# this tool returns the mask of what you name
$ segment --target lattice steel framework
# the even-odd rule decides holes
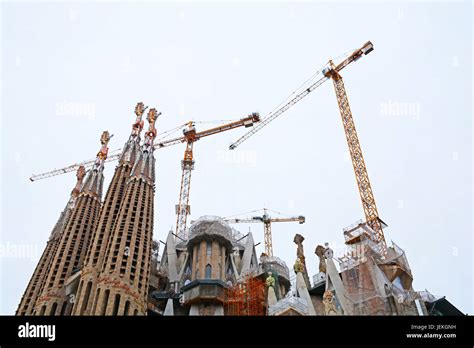
[[[375,200],[361,148],[348,100],[342,77],[339,74],[335,69],[331,69],[328,73],[332,78],[342,120],[346,138],[349,149],[354,170],[362,204],[367,223],[375,232],[375,242],[382,243],[383,253],[386,254],[386,244],[382,228],[382,224],[379,218]]]
[[[187,240],[188,235],[187,230],[187,218],[190,213],[190,207],[189,203],[190,191],[191,178],[192,170],[194,170],[193,149],[193,145],[194,141],[188,141],[182,162],[182,174],[179,198],[179,202],[176,206],[176,213],[177,217],[176,228],[176,235],[183,240]]]

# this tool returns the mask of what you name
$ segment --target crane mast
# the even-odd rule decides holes
[[[187,240],[187,227],[186,229],[187,218],[190,213],[189,198],[190,194],[191,174],[194,169],[193,150],[193,145],[196,138],[196,131],[191,121],[184,133],[187,140],[186,149],[185,148],[184,158],[181,163],[182,167],[182,173],[179,197],[179,202],[176,206],[176,213],[177,217],[176,224],[176,236],[184,240]]]
[[[187,127],[183,132],[184,136],[179,138],[173,139],[157,144],[158,147],[162,147],[179,143],[180,142],[186,142],[186,147],[183,160],[182,161],[182,173],[180,190],[178,203],[175,208],[177,216],[176,221],[176,236],[182,240],[187,240],[188,236],[187,229],[187,218],[190,213],[190,208],[189,201],[192,169],[194,170],[193,146],[194,142],[208,136],[217,134],[240,127],[252,127],[255,122],[259,122],[260,120],[258,113],[252,113],[252,114],[237,121],[232,122],[199,132],[196,132],[193,122],[189,122]]]
[[[265,253],[269,256],[273,256],[273,251],[272,236],[271,225],[271,221],[267,220],[268,221],[263,221],[264,227],[264,237]]]
[[[386,244],[382,228],[382,224],[379,217],[374,196],[370,182],[362,151],[349,104],[343,80],[335,68],[328,69],[326,73],[333,81],[335,91],[347,142],[349,149],[363,208],[367,223],[375,231],[375,242],[381,243],[382,249],[382,253],[386,254]]]
[[[374,50],[372,42],[368,41],[360,48],[355,50],[345,59],[336,66],[331,59],[325,67],[316,73],[317,76],[322,72],[322,77],[294,97],[284,105],[264,118],[259,125],[245,134],[229,146],[231,150],[235,148],[265,126],[290,108],[329,79],[333,80],[335,90],[346,138],[348,145],[355,174],[358,188],[367,224],[372,228],[375,233],[373,240],[381,245],[381,254],[386,256],[386,243],[383,232],[383,224],[379,217],[374,196],[368,175],[360,144],[355,127],[347,96],[345,89],[343,80],[339,73],[341,71],[350,64]]]
[[[269,256],[273,256],[272,233],[271,224],[275,222],[298,222],[301,224],[305,223],[305,217],[300,215],[296,217],[278,218],[272,218],[268,213],[266,208],[263,209],[264,212],[262,216],[254,216],[250,218],[244,219],[226,219],[224,220],[230,223],[257,223],[261,222],[264,226],[264,237],[265,253]]]

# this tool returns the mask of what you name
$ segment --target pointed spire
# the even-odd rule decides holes
[[[145,134],[145,138],[142,150],[139,155],[137,159],[131,172],[131,177],[135,177],[144,179],[147,183],[154,184],[155,178],[155,160],[153,156],[154,147],[153,143],[157,133],[155,126],[156,119],[161,115],[155,108],[149,110],[147,116],[147,120],[149,123],[148,131]]]
[[[113,136],[114,135],[110,135],[108,131],[104,131],[102,134],[100,139],[102,146],[100,150],[97,154],[96,160],[94,166],[93,165],[93,170],[97,170],[102,169],[103,171],[103,167],[105,160],[106,160],[109,148],[107,147],[108,143]]]
[[[135,161],[139,154],[140,135],[144,125],[144,121],[141,119],[144,113],[148,106],[144,106],[144,102],[138,102],[135,108],[135,113],[136,117],[135,121],[132,126],[132,131],[128,141],[125,145],[121,155],[119,159],[119,164],[129,164],[133,165]]]
[[[70,198],[64,210],[60,214],[60,216],[51,233],[49,239],[52,240],[60,235],[67,220],[69,216],[70,212],[74,207],[76,199],[79,195],[86,172],[85,167],[81,165],[76,172],[76,176],[77,180],[74,188],[71,192]]]
[[[157,110],[155,108],[151,108],[153,109],[150,109],[147,115],[147,121],[149,122],[149,126],[148,130],[145,134],[144,151],[152,152],[153,150],[153,142],[156,136],[157,132],[155,126],[156,119],[161,115],[161,112],[157,114]]]
[[[145,107],[143,102],[138,102],[135,108],[135,113],[137,117],[134,124],[132,126],[132,130],[131,137],[135,138],[139,138],[141,132],[143,128],[144,123],[142,119],[142,116],[145,111],[148,107],[149,106]]]
[[[102,145],[100,150],[97,154],[96,160],[93,167],[88,171],[87,176],[81,190],[81,194],[88,194],[100,200],[102,195],[103,177],[104,162],[107,158],[109,148],[107,146],[109,142],[113,135],[110,135],[108,131],[104,131],[101,136],[100,140]]]
[[[71,195],[68,203],[66,208],[63,212],[62,214],[65,214],[66,210],[67,211],[73,210],[71,209],[74,208],[75,202],[77,198],[81,191],[83,184],[83,180],[86,175],[86,171],[84,166],[81,165],[78,169],[76,173],[76,177],[77,179],[76,184],[74,188],[71,192]]]
[[[71,196],[76,197],[79,195],[83,180],[84,176],[85,178],[86,172],[85,167],[81,165],[78,169],[76,173],[76,175],[77,181],[75,186],[71,193]]]

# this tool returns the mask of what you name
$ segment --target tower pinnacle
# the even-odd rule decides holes
[[[108,241],[100,272],[95,274],[95,281],[92,277],[84,278],[85,294],[76,307],[76,313],[86,313],[98,315],[145,315],[147,311],[147,299],[149,287],[153,229],[155,178],[155,163],[153,142],[157,133],[155,126],[156,120],[160,114],[153,108],[148,111],[147,118],[149,124],[142,147],[130,137],[130,152],[124,152],[120,165],[116,168],[129,168],[126,154],[134,154],[134,160],[129,177],[121,182],[125,184],[123,195],[119,201],[120,205],[117,216],[108,236]],[[88,294],[92,294],[94,298],[90,300]]]
[[[149,111],[147,115],[147,120],[149,123],[148,131],[145,134],[145,139],[142,147],[138,152],[134,165],[131,172],[131,177],[141,178],[149,183],[153,186],[155,179],[155,160],[153,156],[154,147],[153,143],[157,133],[155,126],[155,123],[161,112],[159,114],[156,109],[152,107]]]
[[[135,108],[135,113],[137,117],[134,124],[132,126],[132,131],[131,138],[135,138],[133,139],[139,138],[141,132],[143,128],[144,123],[142,119],[142,116],[145,111],[148,107],[144,106],[143,102],[138,102]]]
[[[85,177],[86,173],[85,167],[81,165],[78,169],[76,173],[76,175],[77,181],[75,186],[71,193],[72,198],[73,197],[77,197],[80,192],[80,191],[84,177]]]
[[[100,214],[98,223],[91,237],[91,244],[86,256],[79,283],[76,295],[77,300],[74,305],[72,313],[75,315],[91,315],[103,309],[97,305],[102,303],[103,296],[106,290],[101,288],[99,276],[105,259],[107,262],[107,248],[113,237],[113,231],[117,221],[121,204],[126,198],[124,197],[127,179],[129,178],[131,170],[137,158],[139,158],[141,153],[140,136],[144,124],[142,117],[147,108],[142,102],[138,102],[135,108],[135,120],[132,126],[132,130],[119,159],[119,163],[115,169],[111,182],[108,188]],[[134,314],[131,310],[129,314]]]
[[[149,153],[150,147],[153,148],[153,142],[156,136],[157,132],[155,126],[155,122],[157,118],[161,115],[161,112],[157,114],[157,110],[155,108],[151,108],[153,109],[150,109],[147,115],[147,121],[149,122],[149,126],[148,130],[145,134],[145,136],[144,151],[148,151]]]
[[[148,107],[144,106],[144,102],[138,102],[135,108],[135,113],[136,117],[135,121],[132,125],[132,131],[129,139],[125,145],[123,149],[122,153],[119,159],[119,164],[126,164],[133,165],[133,164],[138,156],[140,151],[139,147],[140,139],[140,135],[144,125],[144,121],[141,119],[144,113]]]
[[[97,154],[96,160],[92,169],[88,171],[84,184],[79,193],[87,195],[100,199],[102,195],[102,189],[104,177],[103,176],[104,163],[107,157],[108,151],[109,149],[107,145],[113,135],[110,135],[108,131],[104,131],[101,136],[100,141],[102,145],[100,150]]]
[[[108,153],[109,148],[107,147],[108,143],[113,136],[113,133],[111,136],[108,131],[104,131],[102,134],[100,139],[102,146],[100,150],[97,155],[95,164],[94,165],[93,170],[103,169],[103,165]]]

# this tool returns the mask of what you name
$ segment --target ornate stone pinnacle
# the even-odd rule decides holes
[[[107,145],[111,137],[108,131],[104,131],[101,136],[100,140],[102,145],[108,146]]]
[[[81,185],[86,173],[85,167],[81,165],[77,170],[76,174],[77,180],[76,184],[74,188],[71,193],[71,194],[73,197],[77,197],[80,191]]]
[[[76,175],[78,181],[82,181],[86,173],[85,167],[81,165],[77,170]]]
[[[267,272],[268,276],[266,279],[266,286],[269,287],[274,287],[275,283],[275,279],[272,274],[271,272]]]
[[[147,120],[149,123],[149,127],[147,132],[146,133],[146,143],[148,144],[152,142],[156,136],[156,133],[155,122],[158,117],[162,113],[158,113],[156,109],[152,108],[153,109],[150,109],[147,115]]]
[[[299,273],[304,271],[303,264],[300,259],[301,258],[297,258],[294,265],[293,270],[294,268],[295,273]]]
[[[142,119],[142,116],[145,110],[147,109],[142,102],[140,102],[136,105],[135,109],[136,119],[133,125],[132,126],[132,137],[133,137],[137,138],[140,134],[143,128],[144,123]]]
[[[103,163],[107,157],[108,151],[108,146],[107,148],[108,143],[113,135],[110,135],[108,131],[104,131],[102,134],[100,139],[102,146],[100,150],[97,154],[95,165],[96,169],[97,168],[103,165]]]
[[[138,115],[136,116],[141,118],[141,117],[146,109],[148,107],[145,107],[143,102],[138,102],[135,108],[135,114]]]
[[[319,260],[319,272],[326,273],[326,262],[324,256],[325,253],[327,249],[324,247],[320,245],[318,245],[315,250],[315,254],[318,256]]]

